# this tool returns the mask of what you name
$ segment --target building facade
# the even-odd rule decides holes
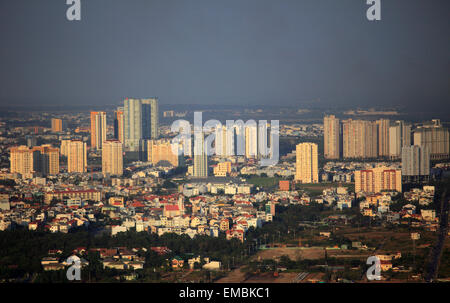
[[[102,149],[102,145],[106,138],[107,125],[106,122],[106,113],[104,112],[91,112],[90,114],[91,126],[91,148],[97,149],[98,150]]]
[[[104,141],[102,151],[102,171],[103,175],[110,175],[119,176],[123,175],[123,154],[122,143],[117,140],[108,140]]]
[[[378,193],[384,190],[402,192],[402,177],[401,170],[389,168],[390,167],[379,167],[371,169],[355,171],[355,192]]]
[[[83,173],[87,172],[87,158],[86,143],[80,140],[73,140],[69,143],[68,152],[68,173]]]
[[[296,167],[295,180],[304,183],[319,183],[318,170],[318,145],[313,143],[301,143],[296,146]]]
[[[327,159],[339,159],[341,154],[340,149],[341,151],[341,132],[340,121],[334,115],[324,116],[324,157]]]

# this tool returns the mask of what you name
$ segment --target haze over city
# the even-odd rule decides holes
[[[141,97],[156,96],[165,104],[269,105],[275,103],[288,106],[301,106],[312,103],[322,106],[399,106],[420,110],[426,102],[428,110],[449,110],[450,86],[448,82],[450,37],[450,2],[443,0],[426,1],[416,0],[383,1],[382,6],[382,21],[370,22],[366,19],[367,1],[341,0],[275,1],[271,0],[189,1],[180,0],[162,1],[131,1],[108,0],[82,1],[82,20],[70,23],[65,19],[66,1],[7,1],[0,3],[0,39],[3,45],[0,51],[0,79],[2,86],[0,93],[0,105],[94,105],[117,104],[125,97]]]

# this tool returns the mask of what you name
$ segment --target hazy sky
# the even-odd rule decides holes
[[[163,104],[266,104],[301,105],[318,98],[322,104],[371,106],[376,105],[404,105],[434,107],[445,105],[450,110],[450,0],[382,0],[382,21],[370,22],[366,19],[367,0],[82,0],[82,21],[67,22],[65,0],[0,0],[0,105],[19,104],[116,104],[125,97],[140,97],[157,96]]]

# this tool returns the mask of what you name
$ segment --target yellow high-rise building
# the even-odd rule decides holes
[[[121,142],[117,140],[108,140],[103,142],[102,153],[102,171],[104,175],[108,174],[112,175],[119,176],[123,174],[123,151]]]
[[[376,158],[378,155],[378,128],[376,122],[372,121],[347,119],[343,121],[342,127],[343,137],[343,158]]]
[[[106,125],[106,113],[104,112],[92,112],[90,113],[91,123],[91,148],[94,148],[98,150],[102,148],[102,144],[106,139],[106,130],[107,132]]]
[[[34,172],[34,161],[33,152],[26,146],[20,146],[16,147],[12,147],[10,150],[10,173],[18,173],[22,175],[30,174],[30,173]]]
[[[376,122],[378,129],[378,156],[382,157],[386,157],[389,156],[389,136],[390,120],[388,119],[380,119],[376,121]]]
[[[69,147],[69,143],[70,145],[71,140],[61,140],[60,151],[61,155],[67,157],[68,157]]]
[[[124,132],[124,117],[123,108],[119,108],[118,110],[114,112],[114,138],[118,140],[119,140],[123,145],[125,141]]]
[[[296,146],[296,169],[295,180],[304,183],[319,183],[318,170],[318,145],[314,143],[301,143]]]
[[[51,124],[52,132],[61,132],[63,127],[63,123],[62,119],[54,118],[51,119]]]
[[[258,155],[258,131],[256,123],[255,125],[251,125],[245,126],[245,131],[244,129],[245,135],[245,157],[248,158],[256,158]]]
[[[87,162],[86,143],[80,140],[73,140],[69,143],[68,152],[68,172],[70,173],[75,172],[79,173],[83,173],[87,171]]]

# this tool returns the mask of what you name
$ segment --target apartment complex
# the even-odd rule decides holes
[[[414,144],[423,147],[427,147],[429,150],[431,159],[444,159],[450,157],[449,144],[449,130],[441,125],[440,120],[432,120],[431,124],[426,124],[418,126],[414,131],[413,138],[414,136]]]
[[[402,175],[409,177],[422,176],[426,176],[430,175],[430,155],[428,146],[423,147],[414,145],[412,146],[404,146],[402,149]]]
[[[124,134],[124,116],[123,107],[119,107],[114,113],[114,138],[122,143],[124,143],[125,139]]]
[[[87,171],[87,158],[86,143],[80,140],[71,140],[68,146],[68,173],[83,173]]]
[[[102,171],[103,175],[108,175],[121,176],[123,173],[123,154],[122,143],[117,140],[108,140],[103,142],[102,155]]]
[[[41,146],[37,146],[30,148],[26,146],[13,147],[10,151],[10,173],[19,173],[22,175],[28,175],[34,173],[39,173],[45,176],[50,175],[55,175],[59,173],[59,149],[55,148],[50,145],[45,145]]]
[[[102,145],[103,143],[106,139],[106,130],[107,132],[106,125],[106,112],[91,112],[90,114],[91,126],[91,148],[94,148],[98,150],[102,149]]]
[[[401,155],[403,145],[404,146],[411,146],[411,125],[402,121],[397,121],[389,127],[389,156],[392,158],[399,158]]]
[[[357,120],[348,119],[343,121],[343,158],[374,158],[378,156],[378,126],[375,121]]]
[[[169,162],[172,166],[176,167],[184,165],[184,161],[183,152],[181,144],[177,144],[177,153],[173,153],[172,147],[171,140],[165,139],[159,140],[148,140],[147,153],[148,153],[147,158],[149,163],[150,162],[154,165],[163,164],[163,162]]]
[[[318,145],[313,143],[301,143],[296,146],[296,167],[295,180],[304,183],[319,183],[318,170]]]
[[[327,159],[339,159],[341,156],[341,144],[340,140],[341,136],[341,132],[340,121],[334,115],[324,116],[324,157]]]
[[[61,132],[63,129],[63,123],[62,119],[54,118],[52,118],[51,121],[51,126],[52,132]]]
[[[142,140],[147,139],[157,139],[159,136],[159,114],[158,101],[156,98],[144,99],[130,99],[126,98],[124,102],[123,117],[125,146],[127,151],[139,152],[142,147]]]
[[[372,169],[362,170],[355,171],[355,192],[378,193],[384,190],[402,192],[402,177],[401,170],[389,168],[390,167],[377,167]]]
[[[208,176],[208,159],[205,144],[203,132],[198,132],[194,141],[194,160],[193,175],[194,177],[203,178],[207,178]]]

